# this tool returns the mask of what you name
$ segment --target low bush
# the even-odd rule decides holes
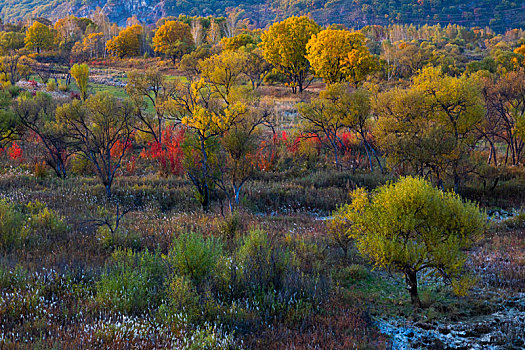
[[[0,200],[0,249],[8,251],[21,245],[26,240],[29,230],[26,225],[26,219],[22,213],[18,211],[8,202],[4,200]]]
[[[200,288],[202,283],[208,278],[214,275],[216,271],[218,260],[222,256],[223,246],[221,241],[211,236],[206,238],[200,233],[191,232],[184,233],[174,239],[169,253],[168,260],[175,273],[180,276],[184,276],[190,279],[196,286]]]
[[[67,226],[61,217],[54,211],[47,208],[45,204],[37,201],[24,205],[16,205],[11,203],[6,200],[0,200],[0,249],[7,251],[21,247],[23,245],[30,247],[35,247],[42,244],[50,243],[57,240],[63,239],[67,231]]]
[[[111,262],[106,269],[97,285],[97,293],[96,298],[99,304],[108,309],[125,313],[140,314],[144,313],[159,306],[164,298],[164,283],[167,277],[167,272],[166,265],[158,252],[150,253],[148,250],[136,253],[131,250],[117,250],[112,255]]]

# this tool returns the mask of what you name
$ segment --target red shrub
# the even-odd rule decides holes
[[[166,175],[170,174],[175,175],[181,175],[184,170],[182,165],[183,153],[181,145],[184,140],[184,129],[175,129],[173,126],[163,131],[162,136],[162,142],[161,144],[155,141],[149,142],[147,148],[143,149],[141,156],[143,158],[157,161],[161,172]]]
[[[17,141],[13,141],[12,145],[8,152],[9,156],[12,160],[21,160],[23,157],[23,152],[22,150],[16,142]]]

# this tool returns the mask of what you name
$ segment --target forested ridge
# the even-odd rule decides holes
[[[250,0],[246,1],[232,0],[223,1],[209,0],[200,1],[176,0],[148,0],[144,1],[130,0],[119,1],[108,0],[5,0],[0,3],[0,17],[5,21],[14,21],[30,17],[47,17],[55,19],[71,14],[86,16],[98,7],[103,8],[111,20],[120,24],[133,15],[141,15],[146,22],[153,23],[161,17],[184,14],[194,16],[223,16],[228,8],[239,7],[246,10],[245,16],[258,26],[263,27],[272,22],[289,16],[310,14],[321,24],[339,23],[351,27],[359,28],[365,25],[376,24],[384,25],[397,23],[430,24],[460,24],[468,27],[479,26],[489,26],[499,32],[512,28],[519,28],[525,26],[525,2],[521,0],[512,1],[500,0],[476,0],[467,2],[455,0],[450,1],[434,0],[390,0],[386,1],[370,0]]]

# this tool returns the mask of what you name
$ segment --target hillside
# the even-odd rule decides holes
[[[474,0],[467,3],[457,0],[446,1],[440,0],[389,0],[385,1],[375,0],[237,0],[205,0],[196,2],[187,0],[24,0],[3,0],[0,4],[0,18],[5,21],[15,21],[30,17],[44,16],[54,19],[70,14],[87,15],[97,7],[103,8],[111,20],[120,24],[125,23],[126,19],[134,15],[149,22],[153,22],[163,16],[184,14],[205,16],[212,15],[223,15],[228,8],[240,6],[246,10],[246,14],[257,26],[265,26],[268,22],[290,16],[310,13],[321,24],[338,23],[357,28],[370,24],[412,23],[417,24],[444,24],[453,23],[468,26],[490,26],[500,33],[510,28],[525,27],[525,0],[520,0],[511,2],[504,0]]]

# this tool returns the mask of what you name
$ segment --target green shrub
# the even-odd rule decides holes
[[[49,92],[53,92],[56,91],[57,87],[57,85],[54,80],[49,80],[46,86],[46,90]]]
[[[167,293],[169,312],[171,315],[178,314],[183,314],[188,323],[193,323],[197,321],[200,316],[199,294],[198,294],[196,289],[191,280],[187,278],[178,276],[173,276],[169,282]]]
[[[31,229],[31,238],[40,244],[44,240],[52,241],[58,239],[63,238],[67,231],[67,226],[61,217],[54,211],[48,209],[44,203],[42,203],[37,201],[28,203],[24,210],[28,215],[28,223]]]
[[[12,97],[16,97],[20,94],[21,88],[15,85],[10,85],[7,89],[7,90],[10,94]]]
[[[72,174],[85,176],[88,175],[92,175],[94,172],[93,166],[91,162],[86,158],[80,155],[75,155],[75,156],[71,158],[69,162],[70,166],[70,170]]]
[[[112,310],[128,313],[140,314],[160,305],[164,297],[164,283],[167,273],[166,266],[162,258],[159,253],[151,253],[147,250],[139,253],[135,253],[131,250],[117,250],[112,255],[112,262],[97,284],[97,301],[102,305]]]
[[[64,84],[60,83],[58,87],[59,90],[63,92],[68,92],[70,89],[69,85]]]
[[[67,233],[67,226],[55,211],[47,209],[46,205],[40,202],[31,202],[26,205],[15,205],[4,200],[0,200],[0,249],[8,251],[19,247],[23,245],[35,246],[61,238]]]
[[[238,212],[234,212],[231,216],[227,217],[221,222],[219,223],[218,228],[220,233],[223,238],[227,240],[231,240],[235,238],[241,230],[242,223],[242,219]]]
[[[370,273],[367,268],[362,265],[356,264],[349,265],[351,266],[344,267],[340,270],[336,271],[337,278],[341,280],[341,281],[353,283],[366,280],[370,277]]]
[[[8,290],[12,290],[21,288],[28,285],[28,282],[30,278],[29,273],[26,269],[21,266],[17,266],[14,270],[10,270],[5,266],[0,265],[0,289]]]
[[[327,288],[326,279],[320,275],[319,271],[303,271],[297,261],[295,252],[282,243],[272,242],[264,231],[259,229],[253,229],[243,239],[235,255],[236,270],[236,280],[232,281],[233,294],[238,298],[246,300],[265,318],[278,318],[287,317],[297,312],[308,313],[314,305],[319,303],[326,293]]]
[[[125,229],[119,227],[116,232],[112,232],[107,226],[101,226],[97,228],[96,236],[98,240],[100,245],[105,249],[111,250],[120,249],[126,249],[139,250],[141,247],[141,237],[138,233],[129,231]]]
[[[517,229],[524,228],[525,226],[525,212],[522,211],[518,213],[518,214],[508,218],[505,220],[503,222],[506,227],[510,229]]]
[[[3,250],[10,250],[19,246],[24,242],[27,237],[29,230],[26,225],[26,220],[23,214],[16,210],[13,205],[4,200],[0,200],[0,248]]]
[[[190,232],[182,234],[173,241],[169,254],[169,260],[172,266],[178,275],[188,277],[198,286],[207,278],[213,275],[217,267],[217,263],[223,252],[223,246],[221,241],[212,237],[204,238],[202,234]]]
[[[199,350],[203,349],[210,350],[230,350],[241,349],[241,347],[237,346],[235,339],[232,333],[226,333],[220,329],[215,325],[206,324],[203,328],[199,328],[194,331],[191,337],[185,337],[181,349],[188,350]]]

